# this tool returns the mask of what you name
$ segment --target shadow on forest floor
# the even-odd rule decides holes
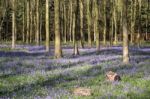
[[[81,55],[75,57],[63,58],[58,61],[55,60],[57,59],[51,59],[47,58],[50,57],[44,55],[45,59],[41,59],[37,56],[43,56],[44,53],[36,53],[16,52],[8,52],[0,51],[0,58],[7,57],[5,58],[9,57],[13,58],[12,61],[16,61],[14,57],[19,57],[19,59],[16,63],[18,64],[14,65],[6,66],[4,65],[8,62],[12,63],[8,60],[9,61],[2,61],[0,67],[0,71],[6,71],[2,74],[0,75],[0,79],[6,81],[6,82],[10,80],[10,84],[6,86],[0,87],[0,97],[6,96],[11,97],[13,97],[14,93],[20,93],[28,94],[32,93],[32,91],[38,87],[47,88],[52,87],[56,87],[64,83],[69,83],[73,81],[77,81],[76,82],[74,86],[86,86],[85,82],[89,79],[94,78],[101,75],[102,77],[102,83],[104,83],[105,79],[105,72],[111,70],[119,72],[122,75],[130,75],[130,72],[136,69],[137,70],[143,67],[137,65],[139,65],[139,64],[150,59],[150,52],[146,51],[146,52],[139,49],[138,50],[134,49],[130,49],[131,59],[131,66],[124,66],[122,67],[121,59],[122,51],[119,47],[119,49],[115,48],[116,49],[103,49],[97,53],[96,51],[92,49],[91,49],[89,53],[87,48],[85,52],[83,49]],[[23,63],[22,64],[23,60],[33,62],[33,64],[28,63],[30,64],[28,65]],[[40,71],[40,75],[36,75],[36,71]],[[7,70],[14,70],[12,71],[13,72],[7,73]],[[29,77],[31,77],[28,82],[25,79]],[[120,72],[118,71],[125,71],[128,73]],[[21,77],[25,78],[24,82]],[[66,60],[64,64],[62,60]],[[83,59],[84,56],[87,59]],[[106,57],[101,57],[104,55]],[[120,57],[115,57],[118,55]],[[33,57],[31,58],[27,59],[29,58],[27,57]],[[79,60],[75,61],[73,61],[77,59]],[[18,62],[21,60],[20,64]],[[12,82],[16,83],[15,84],[11,83]],[[20,82],[23,82],[23,83],[20,84]],[[111,96],[114,97],[118,97],[116,96]],[[111,58],[109,57],[113,57],[115,58]],[[45,60],[49,60],[48,62]],[[25,56],[26,58],[23,57]],[[32,72],[34,71],[35,73]],[[132,72],[135,73],[137,72]],[[31,80],[32,82],[29,81]]]

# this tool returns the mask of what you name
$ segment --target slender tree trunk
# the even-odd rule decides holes
[[[30,22],[30,18],[29,16],[30,12],[29,14],[30,7],[29,4],[30,6],[30,2],[31,1],[27,0],[27,31],[26,35],[27,33],[26,40],[27,45],[29,42],[29,34],[30,24],[29,26]]]
[[[33,4],[32,5],[33,1],[30,0],[30,43],[32,43],[32,39],[33,31],[33,6],[32,8]]]
[[[78,42],[76,38],[76,27],[77,23],[76,25],[76,19],[77,21],[75,13],[73,13],[73,33],[72,31],[73,35],[73,43],[74,47],[73,54],[74,56],[79,55]]]
[[[133,16],[133,11],[134,13],[133,8],[133,0],[131,0],[131,28],[130,39],[131,45],[133,42],[133,30],[134,32],[133,28],[134,29]]]
[[[60,31],[59,22],[60,24],[59,19],[59,0],[54,0],[54,4],[55,18],[55,58],[59,58],[62,57],[62,53],[61,44]]]
[[[123,31],[123,10],[121,10],[120,15],[120,31]],[[123,36],[123,33],[120,33],[120,38],[124,37]],[[120,40],[123,41],[123,39]]]
[[[66,9],[65,0],[64,3],[63,8],[64,14],[63,12],[64,24],[63,23],[64,31],[64,36],[63,34],[64,38],[64,43],[68,42],[67,41],[67,20],[66,16],[67,18],[66,13]]]
[[[93,1],[94,5],[94,19],[95,17],[94,22],[94,33],[96,36],[96,47],[98,53],[100,49],[100,42],[99,37],[98,24],[98,7],[97,0],[95,0]]]
[[[75,31],[73,35],[74,35],[74,43],[73,41],[74,45],[74,51],[73,55],[76,55],[74,56],[79,55],[78,45],[79,37],[78,38],[79,34],[79,30],[80,26],[78,25],[80,25],[79,18],[80,20],[79,15],[79,9],[80,3],[79,5],[79,0],[76,0],[76,4],[74,16],[73,15],[74,19],[73,17],[74,23],[74,27]]]
[[[70,24],[69,28],[70,38],[70,43],[72,40],[72,22],[73,24],[72,19],[73,16],[72,11],[73,13],[72,8],[72,0],[69,1],[70,5]]]
[[[149,11],[150,0],[147,0],[147,13],[146,17],[147,15],[146,20],[146,40],[148,40],[148,27],[149,19],[149,15],[148,11]]]
[[[46,18],[45,22],[46,21],[45,25],[46,29],[46,52],[49,52],[50,50],[50,39],[49,26],[49,0],[46,0],[46,16],[45,20]]]
[[[113,17],[112,15],[111,22],[111,28],[110,39],[111,37],[110,42],[111,47],[113,44],[113,38],[114,28],[114,24]]]
[[[85,37],[84,39],[83,28],[83,4],[82,0],[79,0],[80,6],[80,31],[81,39],[80,40],[81,48],[84,48],[84,41]]]
[[[114,8],[113,9],[114,5],[113,3],[115,2],[112,0],[111,1],[111,17],[110,22],[111,26],[110,35],[110,46],[114,45],[113,44],[113,38],[114,26],[113,16],[113,12]]]
[[[79,55],[78,43],[79,42],[75,40],[74,45],[74,54],[72,55],[76,55],[74,56]]]
[[[88,46],[91,47],[92,47],[92,43],[91,32],[91,17],[90,13],[91,15],[90,10],[90,0],[88,0],[86,1],[87,11],[87,17],[86,15],[87,19],[87,26],[88,30],[87,28],[88,32]]]
[[[128,64],[129,64],[129,48],[128,45],[129,47],[128,42],[128,32],[127,28],[128,30],[127,25],[127,0],[123,0],[123,63]]]
[[[39,19],[40,21],[39,14],[39,0],[36,0],[36,45],[40,45],[40,39],[39,34],[40,36],[39,31],[40,26],[38,25],[40,25],[39,22],[40,24]]]
[[[23,4],[24,9],[23,7],[23,24],[22,37],[22,41],[25,42],[25,1]]]
[[[136,9],[137,1],[136,0],[133,2],[134,1],[130,1],[132,2],[131,6],[133,6],[131,12],[131,43],[134,43],[135,29],[136,15]]]
[[[2,12],[2,18],[3,18],[0,25],[0,41],[2,38],[2,28],[3,24],[6,14],[6,8],[3,7]],[[6,2],[5,5],[6,7]],[[1,18],[1,17],[0,16],[0,18]]]
[[[75,44],[75,21],[76,21],[75,17],[75,13],[73,13],[73,23],[72,30],[73,40],[73,44]]]
[[[140,36],[141,32],[141,2],[143,1],[139,0],[138,0],[139,8],[139,18],[138,22],[139,20],[138,24],[138,28],[137,41],[138,47],[140,47],[140,45],[141,41],[140,38],[141,34]]]
[[[107,27],[106,20],[106,0],[102,1],[104,2],[104,24],[103,37],[103,43],[105,47],[106,45],[106,27],[107,29],[106,25]]]
[[[12,0],[12,9],[13,7],[12,14],[12,48],[14,49],[15,48],[16,40],[16,21],[15,12],[16,14],[15,9],[16,11],[15,6],[15,0]]]
[[[42,42],[42,27],[43,23],[42,18],[42,13],[40,16],[40,24],[39,29],[40,27],[39,32],[40,37],[39,35],[40,42]]]
[[[113,11],[114,15],[113,13],[114,17],[114,25],[115,33],[114,38],[115,36],[114,41],[114,45],[117,45],[118,41],[117,35],[118,37],[117,32],[117,10],[116,12],[117,8],[116,10],[117,3],[116,5],[116,0],[115,0],[114,9],[114,13]]]

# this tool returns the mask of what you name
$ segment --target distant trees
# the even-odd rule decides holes
[[[130,44],[135,44],[139,46],[141,41],[141,39],[148,40],[149,38],[150,27],[149,22],[149,0],[126,0],[126,10],[127,15],[125,15],[125,11],[122,7],[125,3],[121,0],[58,0],[27,0],[23,1],[15,0],[1,0],[0,3],[0,41],[8,40],[12,39],[12,48],[16,48],[15,47],[16,42],[21,41],[25,42],[27,44],[34,44],[39,45],[44,43],[41,42],[45,42],[46,52],[50,52],[50,44],[55,46],[55,57],[58,58],[62,56],[62,51],[61,44],[62,42],[66,44],[72,44],[74,50],[73,52],[74,56],[79,54],[79,48],[83,48],[87,46],[89,47],[95,46],[98,52],[100,49],[100,45],[103,46],[106,46],[108,41],[110,42],[110,46],[119,44],[123,41],[124,48]],[[103,45],[100,42],[103,41]],[[131,42],[128,44],[126,43]],[[54,40],[54,45],[53,43]]]

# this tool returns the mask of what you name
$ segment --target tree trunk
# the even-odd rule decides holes
[[[87,26],[88,30],[87,28],[88,32],[88,46],[91,47],[92,47],[92,43],[91,34],[91,21],[90,8],[90,0],[88,0],[86,1],[87,11],[87,17],[86,15],[87,19]]]
[[[83,28],[83,2],[80,0],[79,0],[80,6],[80,31],[81,39],[80,40],[81,48],[84,48],[84,41],[85,37],[84,39]]]
[[[73,35],[73,44],[74,46],[73,55],[77,56],[75,55],[79,55],[78,45],[78,41],[76,39],[76,20],[77,20],[75,16],[75,12],[73,15],[73,33],[72,31]]]
[[[113,9],[114,5],[113,3],[115,2],[112,0],[111,1],[111,17],[110,21],[111,25],[110,36],[110,46],[114,45],[113,44],[113,38],[114,26],[113,16],[113,12],[114,8]]]
[[[46,29],[46,52],[49,52],[50,51],[49,47],[50,49],[50,39],[49,26],[49,0],[46,0],[46,16],[45,20],[46,18],[45,22],[46,21],[45,25]]]
[[[39,36],[40,34],[39,38],[41,43],[42,41],[42,27],[43,23],[42,18],[42,13],[40,16],[40,22],[39,29],[40,27],[39,31]]]
[[[32,43],[32,39],[33,31],[33,4],[32,6],[33,1],[30,0],[30,43]]]
[[[142,1],[140,0],[138,0],[139,8],[139,14],[138,25],[138,29],[137,40],[138,42],[137,43],[138,47],[140,47],[141,39],[140,41],[141,31],[141,9]]]
[[[97,0],[95,0],[93,1],[94,5],[94,19],[95,17],[94,22],[94,33],[96,37],[96,45],[97,53],[100,49],[100,42],[99,37],[98,24],[98,7]]]
[[[15,12],[16,14],[15,9],[16,11],[15,6],[15,0],[12,0],[12,9],[13,7],[12,12],[12,48],[14,49],[15,48],[16,40],[16,21]]]
[[[150,0],[147,0],[147,11],[146,24],[146,40],[148,40],[148,27],[149,19],[149,15],[148,11],[149,11]]]
[[[37,0],[36,3],[36,45],[40,45],[40,41],[38,40],[40,40],[39,35],[39,29],[40,28],[39,24],[40,26],[39,22],[40,18],[39,17],[39,0]]]
[[[132,45],[133,41],[133,33],[134,29],[133,31],[134,27],[133,24],[134,26],[133,19],[133,11],[134,13],[133,8],[133,1],[131,0],[131,10],[130,8],[131,12],[131,28],[130,26],[131,30],[130,35],[130,41]]]
[[[106,27],[107,29],[106,25],[107,27],[106,20],[107,22],[106,17],[106,0],[102,1],[104,2],[104,24],[103,37],[103,43],[105,47],[106,45]]]
[[[63,12],[64,24],[63,23],[64,30],[63,28],[64,32],[62,33],[64,33],[63,38],[64,36],[64,43],[68,42],[67,41],[67,20],[66,16],[67,18],[66,13],[66,9],[65,0],[64,2],[63,8],[64,14]]]
[[[129,64],[129,53],[128,40],[128,36],[127,23],[127,0],[123,0],[123,63],[128,64]]]
[[[117,6],[116,2],[117,4],[116,0],[115,0],[114,7],[113,18],[114,16],[114,27],[115,33],[114,38],[115,36],[114,41],[114,45],[117,45],[118,41],[117,34]]]
[[[22,37],[22,41],[25,42],[25,1],[23,4],[24,9],[23,7],[23,24]]]
[[[72,30],[73,40],[73,44],[75,44],[75,21],[76,21],[75,17],[75,13],[74,12],[72,18],[73,16],[73,23]]]
[[[30,26],[29,28],[30,24],[29,26],[30,22],[30,18],[29,16],[30,12],[29,14],[30,7],[29,4],[30,6],[30,2],[31,1],[27,0],[27,32],[26,41],[27,45],[29,42],[29,32]]]
[[[70,39],[70,43],[72,40],[72,22],[73,24],[72,18],[73,16],[72,11],[73,13],[72,6],[72,0],[69,1],[70,5],[70,24],[69,29],[70,37],[69,35]]]
[[[59,19],[59,0],[54,0],[54,4],[55,18],[55,58],[59,58],[62,57],[62,53],[61,44],[60,31],[59,22],[60,24]]]
[[[74,25],[75,31],[73,35],[74,35],[74,43],[73,41],[74,45],[74,51],[73,55],[79,55],[78,45],[79,37],[80,39],[79,34],[80,22],[79,21],[80,17],[79,19],[79,9],[80,3],[79,5],[79,0],[76,0],[76,4],[74,16],[73,15]]]

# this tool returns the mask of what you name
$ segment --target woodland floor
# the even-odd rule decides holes
[[[21,45],[17,45],[15,50],[11,50],[10,46],[2,44],[4,45],[0,45],[0,99],[6,99],[10,98],[19,99],[75,99],[150,99],[150,46],[144,46],[140,48],[135,47],[131,46],[130,49],[130,65],[126,65],[122,64],[122,47],[120,46],[113,47],[103,48],[97,53],[95,48],[88,48],[80,49],[80,56],[72,56],[73,49],[64,45],[63,50],[63,58],[59,59],[54,59],[53,56],[54,50],[55,49],[51,48],[51,53],[45,54],[44,46]],[[92,95],[87,97],[85,96],[76,96],[72,94],[72,90],[77,87],[81,87],[90,88],[92,91]],[[121,76],[122,80],[119,82],[108,83],[105,77],[105,73],[110,70],[116,72]]]

